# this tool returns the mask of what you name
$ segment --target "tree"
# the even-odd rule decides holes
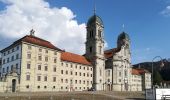
[[[153,84],[156,85],[156,84],[159,85],[160,85],[160,84],[162,81],[163,80],[161,74],[156,70],[154,70],[153,77]]]

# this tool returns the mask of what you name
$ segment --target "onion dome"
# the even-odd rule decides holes
[[[118,41],[125,40],[123,39],[127,40],[130,40],[130,38],[128,34],[124,32],[122,32],[118,37]]]
[[[98,23],[103,26],[103,22],[101,18],[95,14],[94,15],[90,17],[87,23],[87,26],[92,25],[92,24],[97,22]]]

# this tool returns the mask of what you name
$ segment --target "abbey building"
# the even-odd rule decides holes
[[[9,46],[1,50],[0,67],[0,92],[31,92],[54,91],[79,91],[88,90],[92,88],[98,91],[141,91],[147,88],[151,88],[151,74],[147,71],[143,69],[132,69],[131,61],[130,42],[130,38],[128,34],[124,32],[120,33],[117,40],[117,47],[109,50],[104,50],[104,25],[102,19],[95,14],[91,17],[90,17],[87,23],[86,47],[86,51],[84,55],[80,55],[72,53],[62,50],[55,46],[51,43],[34,35],[34,30],[30,30],[30,35],[27,35],[20,39],[15,41]]]

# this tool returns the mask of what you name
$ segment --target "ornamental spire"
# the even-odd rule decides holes
[[[94,1],[94,15],[96,15],[96,4],[95,0]]]
[[[34,35],[35,31],[34,29],[31,29],[30,34],[32,36],[36,35],[35,34]]]

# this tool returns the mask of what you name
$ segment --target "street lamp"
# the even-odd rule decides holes
[[[161,59],[161,63],[160,67],[163,67],[164,65],[162,57],[158,56],[157,56],[153,58],[152,63],[152,90],[153,88],[153,62],[156,58],[160,58]]]

